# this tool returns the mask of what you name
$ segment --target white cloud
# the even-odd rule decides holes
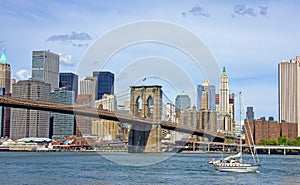
[[[19,80],[26,80],[32,77],[31,76],[31,75],[29,71],[25,69],[24,69],[17,71],[15,74],[16,78]]]
[[[74,61],[73,63],[72,56],[70,54],[66,54],[62,53],[61,55],[60,53],[59,61],[61,65],[68,66],[74,66]]]
[[[83,32],[79,33],[73,32],[70,34],[54,35],[50,36],[46,41],[62,41],[62,42],[78,40],[78,41],[87,40],[92,40],[92,37],[87,33]]]

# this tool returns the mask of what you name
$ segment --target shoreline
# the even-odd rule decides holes
[[[100,152],[101,153],[128,153],[128,151],[126,150],[76,150],[78,151],[72,150],[68,150],[70,151],[64,150],[65,151],[49,150],[32,151],[26,150],[15,150],[1,151],[0,149],[0,153],[14,153],[12,152],[19,153],[49,153],[56,152],[61,153],[65,152],[82,153],[86,152],[87,153],[92,153],[92,152],[96,153]],[[167,152],[155,153],[158,154],[162,154],[166,153],[166,154],[170,153],[187,154],[223,154],[225,155],[236,154],[236,152],[227,152],[225,153],[217,151],[213,152],[215,151],[206,152],[208,151],[184,151],[180,152]],[[285,154],[281,153],[270,153],[272,154],[265,153],[259,153],[259,155],[283,155]],[[285,155],[292,156],[294,155],[299,156],[300,156],[300,154],[294,153],[286,153]],[[149,153],[144,153],[147,154]],[[244,153],[247,154],[249,153]],[[139,154],[141,154],[140,152]]]

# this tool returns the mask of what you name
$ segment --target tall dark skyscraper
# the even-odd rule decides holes
[[[246,117],[247,121],[253,121],[254,120],[254,116],[253,107],[247,107]]]
[[[53,132],[49,136],[53,139],[63,139],[67,136],[74,135],[74,125],[75,117],[76,116],[72,115],[57,113],[50,113],[53,118],[53,127],[49,129]],[[75,95],[74,91],[71,91],[67,90],[64,86],[64,88],[57,89],[51,92],[50,93],[50,102],[67,104],[70,105],[74,103],[75,101]]]
[[[78,93],[78,75],[77,75],[73,73],[60,73],[59,76],[59,87],[61,88],[65,87],[67,88],[66,90],[70,91],[74,91],[75,95],[75,100],[76,100]]]
[[[104,94],[114,94],[114,74],[110,72],[106,71],[96,71],[94,72],[93,73],[93,77],[96,77],[98,82],[98,89],[96,95],[97,96],[96,99],[101,99]]]

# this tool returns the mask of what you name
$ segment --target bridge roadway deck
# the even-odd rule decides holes
[[[195,135],[208,137],[213,138],[224,141],[225,137],[223,133],[219,133],[211,132],[182,124],[175,125],[174,123],[164,121],[154,122],[153,120],[146,118],[138,117],[130,115],[122,114],[105,110],[99,110],[87,106],[83,106],[69,105],[49,102],[43,101],[39,101],[27,99],[16,98],[4,96],[0,96],[0,105],[2,106],[16,108],[20,108],[38,110],[48,111],[53,112],[78,115],[82,116],[91,117],[109,120],[118,121],[123,123],[138,124],[142,124],[161,125],[161,128],[178,131],[178,132],[182,132],[189,133]]]

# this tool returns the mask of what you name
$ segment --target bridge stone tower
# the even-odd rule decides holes
[[[161,152],[161,127],[159,123],[161,121],[162,107],[162,89],[161,91],[162,86],[155,85],[151,86],[131,86],[131,101],[130,105],[131,113],[135,116],[142,117],[146,119],[152,119],[153,123],[157,123],[156,125],[131,125],[129,137],[129,143],[128,152],[132,153],[149,152]]]

